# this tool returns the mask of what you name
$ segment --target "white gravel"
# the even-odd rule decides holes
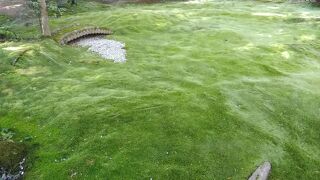
[[[106,59],[112,60],[115,62],[125,62],[126,60],[126,55],[125,44],[117,41],[105,39],[104,37],[96,36],[95,37],[91,37],[81,38],[75,41],[73,44],[78,46],[85,47],[89,47],[89,50],[93,52],[97,53]]]

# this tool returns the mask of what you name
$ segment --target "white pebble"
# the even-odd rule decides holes
[[[97,53],[106,59],[110,59],[114,61],[115,62],[125,62],[126,60],[126,50],[124,49],[125,45],[125,44],[122,43],[117,41],[105,39],[105,38],[98,36],[96,37],[90,37],[82,38],[74,42],[74,44],[83,47],[89,47],[89,50],[93,52]]]

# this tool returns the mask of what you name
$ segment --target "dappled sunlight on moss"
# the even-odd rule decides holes
[[[36,45],[34,44],[29,44],[13,43],[5,43],[1,46],[0,46],[3,50],[10,51],[21,51],[32,48]]]
[[[6,89],[4,89],[0,92],[3,94],[7,96],[12,96],[14,91],[12,90],[14,89],[8,88]]]
[[[316,20],[320,20],[320,14],[315,14],[308,12],[302,12],[299,17],[304,19],[309,20],[315,19]]]
[[[11,51],[17,51],[22,50],[25,48],[23,47],[7,47],[3,48],[4,50]]]
[[[183,2],[186,4],[202,4],[210,2],[207,0],[190,0],[192,1]]]
[[[29,67],[25,69],[16,69],[16,73],[22,75],[35,75],[44,73],[48,73],[48,71],[49,71],[47,67],[33,66],[34,67]]]
[[[290,55],[288,51],[285,51],[281,53],[281,56],[286,59],[289,59],[290,57]]]
[[[299,40],[304,41],[311,41],[316,39],[316,36],[312,34],[310,35],[303,35],[299,37]]]
[[[284,17],[282,18],[287,17],[287,15],[278,13],[274,13],[264,12],[257,13],[259,12],[255,13],[252,13],[252,15],[256,16],[271,17]]]
[[[255,47],[253,43],[249,43],[245,45],[245,46],[234,48],[241,51],[245,51],[254,49],[256,46]]]

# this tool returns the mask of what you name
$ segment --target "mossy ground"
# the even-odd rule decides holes
[[[114,34],[108,38],[126,42],[128,63],[116,64],[106,61],[84,49],[58,45],[55,41],[48,39],[30,42],[9,42],[0,44],[0,126],[15,129],[19,132],[32,135],[32,141],[40,145],[33,155],[33,165],[27,173],[26,179],[124,179],[244,179],[262,162],[268,160],[273,164],[272,179],[317,179],[320,175],[320,80],[319,9],[306,4],[271,3],[248,1],[212,1],[198,4],[170,3],[147,5],[126,5],[94,9],[84,2],[79,3],[80,8],[88,6],[85,12],[66,15],[58,19],[51,18],[51,27],[55,29],[74,23],[112,28]],[[37,27],[23,27],[16,25],[11,28],[26,37],[37,36]],[[14,67],[10,65],[11,59],[26,49],[31,49]]]

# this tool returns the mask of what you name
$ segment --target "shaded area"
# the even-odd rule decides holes
[[[24,173],[24,167],[23,167],[25,159],[27,154],[26,145],[22,144],[23,143],[18,143],[11,141],[6,141],[0,140],[0,176],[3,177],[7,177],[7,179],[20,179]]]

